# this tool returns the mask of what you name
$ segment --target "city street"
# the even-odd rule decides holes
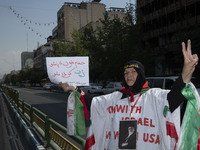
[[[85,149],[102,149],[106,150],[127,149],[148,149],[152,150],[169,149],[200,149],[200,51],[200,0],[121,0],[109,1],[103,0],[31,1],[22,0],[18,1],[5,1],[0,1],[1,25],[0,32],[3,36],[0,40],[1,49],[0,98],[0,150],[30,150]]]
[[[51,92],[48,90],[44,90],[41,88],[33,88],[35,87],[30,88],[12,87],[13,88],[19,91],[19,96],[21,100],[23,100],[34,107],[38,109],[47,115],[52,119],[54,120],[65,127],[66,127],[67,115],[66,116],[67,108],[67,98],[69,94],[70,93],[56,92]],[[69,140],[73,143],[80,148],[82,147],[76,143],[73,139],[69,138],[67,135],[63,135]],[[89,121],[86,121],[86,131],[89,125]],[[85,139],[86,139],[86,135],[80,136]]]
[[[51,92],[48,90],[44,90],[41,88],[28,88],[12,87],[15,89],[19,91],[19,97],[26,102],[34,107],[38,109],[47,115],[52,119],[64,126],[66,127],[66,123],[67,117],[66,113],[67,111],[67,100],[69,93],[57,92]],[[89,122],[86,121],[86,126],[89,126]]]
[[[67,105],[66,100],[67,102],[68,93],[61,93],[51,92],[47,90],[43,90],[42,88],[27,88],[13,87],[13,88],[18,90],[20,99],[23,100],[34,107],[38,109],[47,115],[52,119],[64,126],[66,127],[66,117]]]

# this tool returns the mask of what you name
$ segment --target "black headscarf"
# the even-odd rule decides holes
[[[133,68],[137,71],[138,75],[136,80],[133,86],[128,86],[125,80],[124,78],[124,84],[125,88],[132,92],[136,94],[137,93],[139,93],[142,89],[142,88],[146,81],[145,77],[144,66],[139,61],[133,60],[131,60],[127,62],[124,65],[124,72],[125,70],[125,69],[129,68]]]

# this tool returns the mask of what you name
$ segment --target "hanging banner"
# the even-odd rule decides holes
[[[61,82],[65,83],[66,81],[69,85],[84,86],[88,86],[89,84],[89,68],[88,57],[46,57],[46,63],[48,76],[51,82],[57,84],[60,82]]]

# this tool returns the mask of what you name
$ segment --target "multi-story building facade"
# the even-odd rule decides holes
[[[46,71],[46,57],[50,57],[54,56],[53,51],[52,42],[51,44],[52,39],[57,39],[63,41],[71,41],[72,39],[72,33],[74,29],[78,30],[89,24],[92,24],[94,28],[99,25],[100,26],[99,18],[104,18],[104,13],[106,12],[105,5],[98,2],[101,0],[95,0],[97,1],[89,2],[73,3],[65,2],[64,4],[57,13],[57,18],[58,24],[52,31],[52,37],[47,39],[47,43],[44,45],[37,48],[38,49],[34,51],[34,68],[40,69],[41,70]],[[124,16],[124,8],[118,8],[112,7],[108,9],[108,16],[112,19],[117,16],[118,18],[122,19]]]
[[[57,18],[58,24],[57,29],[57,33],[53,32],[56,36],[52,37],[55,38],[55,37],[60,40],[71,41],[72,39],[72,37],[71,36],[74,29],[78,30],[90,23],[94,23],[99,21],[99,19],[103,19],[104,18],[104,14],[106,11],[105,4],[99,3],[100,2],[96,2],[92,1],[94,2],[89,2],[73,3],[65,2],[64,4],[57,13]],[[121,19],[123,18],[124,14],[124,9],[122,8],[118,8],[112,7],[107,11],[110,18],[112,19],[117,16]]]
[[[178,73],[181,69],[181,64],[183,61],[179,60],[178,62],[177,58],[180,58],[181,50],[181,43],[176,43],[182,38],[184,38],[180,36],[185,36],[185,38],[196,38],[194,37],[189,37],[191,32],[197,31],[199,29],[200,21],[200,0],[137,0],[137,7],[140,11],[142,15],[143,19],[143,30],[145,34],[143,39],[144,45],[151,45],[156,61],[157,66],[155,73],[158,74],[164,74],[166,70],[171,71],[173,70],[173,73]],[[177,50],[177,44],[180,47]],[[198,38],[193,40],[199,40]],[[160,67],[162,69],[157,69]],[[190,33],[187,33],[188,30]]]
[[[47,43],[37,48],[37,50],[34,50],[34,65],[33,67],[38,69],[42,71],[46,71],[46,57],[51,57],[55,56],[53,54],[52,42],[50,41],[47,42]]]
[[[33,68],[33,55],[34,57],[33,52],[22,52],[21,55],[21,69],[24,70],[26,69],[24,68]]]

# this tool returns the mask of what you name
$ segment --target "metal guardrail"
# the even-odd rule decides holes
[[[12,88],[5,86],[1,86],[2,91],[3,91],[10,100],[13,105],[19,112],[31,125],[47,143],[47,145],[51,147],[55,150],[59,149],[66,150],[81,150],[73,144],[63,136],[54,129],[55,128],[60,131],[64,133],[68,132],[67,131],[67,128],[66,128],[50,118],[45,114],[36,108],[27,103],[19,98],[19,92],[16,90]],[[79,136],[69,136],[82,146],[82,149],[84,149],[85,144],[85,140]]]
[[[12,117],[14,122],[16,122],[15,125],[16,125],[18,129],[19,127],[19,132],[21,132],[21,136],[25,136],[26,138],[26,144],[29,145],[30,148],[28,149],[33,150],[45,150],[44,146],[42,145],[41,144],[40,140],[38,140],[37,135],[36,137],[34,133],[31,128],[32,127],[29,127],[22,117],[19,114],[8,98],[5,93],[2,93],[2,95],[6,103],[9,110],[9,113]]]

